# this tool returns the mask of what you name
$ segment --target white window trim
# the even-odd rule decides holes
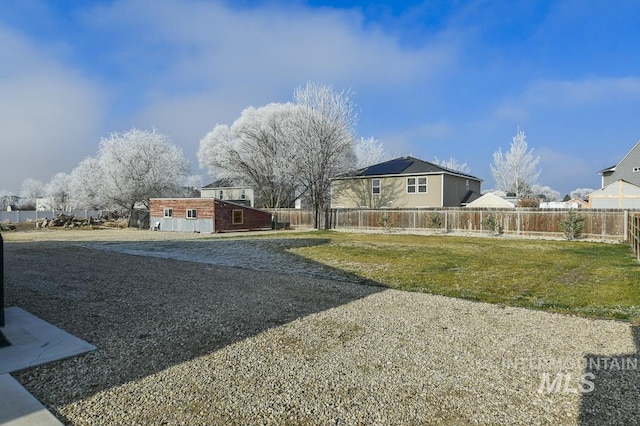
[[[428,178],[425,176],[421,177],[418,177],[417,180],[416,189],[417,187],[417,194],[424,194],[428,193]],[[420,179],[424,179],[424,184],[420,184]],[[424,187],[425,190],[424,191],[420,191],[420,187]]]
[[[172,218],[173,216],[173,209],[171,208],[164,208],[163,211],[163,217],[166,218]]]
[[[381,192],[381,179],[379,178],[373,178],[371,181],[371,190],[372,196],[380,196]],[[378,192],[377,193],[373,191],[376,187],[378,190]],[[378,181],[378,185],[377,186],[373,183],[376,181]]]
[[[412,195],[417,194],[417,178],[415,177],[407,177],[406,180],[406,185],[405,189],[407,194]],[[413,192],[409,191],[409,186],[413,187],[414,191]],[[411,183],[410,185],[409,180],[413,180],[414,182],[412,185]]]
[[[186,209],[185,214],[186,219],[190,219],[189,220],[193,219],[197,219],[197,209]]]
[[[415,195],[428,194],[428,176],[412,176],[406,178],[406,184],[405,188],[406,194],[411,195]],[[420,179],[424,179],[424,184],[419,183]],[[414,191],[413,192],[409,191],[409,187],[413,187]],[[423,192],[420,191],[420,187],[424,187],[425,191]],[[414,183],[412,185],[408,182],[413,179]]]

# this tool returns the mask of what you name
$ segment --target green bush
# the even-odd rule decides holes
[[[442,219],[440,214],[435,212],[434,211],[427,219],[427,227],[436,229],[437,228],[441,228],[442,226]]]
[[[503,231],[502,225],[501,227],[500,222],[494,215],[490,214],[482,220],[482,224],[483,228],[497,234],[501,234]]]
[[[585,218],[582,216],[577,214],[572,210],[570,210],[567,215],[565,219],[559,223],[559,226],[568,240],[572,240],[580,237],[584,228],[584,222]]]

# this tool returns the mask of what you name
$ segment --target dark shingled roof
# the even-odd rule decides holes
[[[477,180],[482,180],[476,177],[450,169],[422,160],[408,156],[394,159],[357,170],[353,174],[349,174],[343,177],[357,177],[402,174],[446,173],[454,174],[468,177]]]
[[[204,189],[216,188],[223,187],[236,187],[235,183],[232,179],[228,178],[223,178],[202,187]]]

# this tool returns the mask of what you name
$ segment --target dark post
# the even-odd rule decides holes
[[[3,259],[4,252],[2,235],[0,233],[0,327],[5,327],[4,304],[4,257]]]

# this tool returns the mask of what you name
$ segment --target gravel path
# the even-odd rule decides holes
[[[6,305],[20,307],[99,347],[96,352],[21,372],[15,377],[67,424],[618,424],[633,424],[640,416],[639,334],[637,328],[621,322],[593,320],[385,289],[337,279],[324,269],[282,252],[289,242],[214,241],[160,243],[155,251],[160,257],[148,256],[153,247],[136,243],[101,244],[69,242],[5,243]],[[251,259],[228,266],[224,258],[241,256]],[[187,253],[195,262],[176,259],[180,253]],[[582,364],[590,359],[593,365],[590,370]],[[266,258],[271,266],[266,269],[261,264]],[[564,382],[554,381],[559,373]]]

